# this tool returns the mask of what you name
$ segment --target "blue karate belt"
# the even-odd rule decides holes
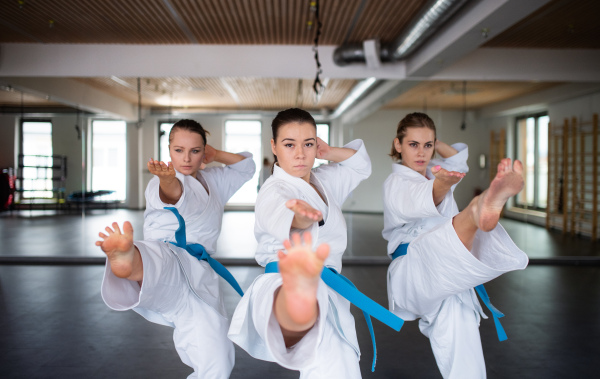
[[[396,331],[400,331],[404,321],[359,291],[353,283],[334,269],[329,267],[324,267],[321,273],[321,279],[331,288],[350,302],[362,310],[364,316],[371,335],[374,353],[372,368],[372,372],[374,372],[376,363],[377,353],[374,332],[370,316],[374,317],[390,327]],[[279,273],[278,262],[269,262],[265,268],[265,273]]]
[[[483,284],[482,284],[475,287],[476,292],[478,293],[481,299],[492,314],[496,329],[499,341],[503,341],[507,339],[506,333],[499,320],[499,318],[505,317],[503,316],[505,315],[501,312],[491,304],[490,299],[487,293]],[[407,254],[408,244],[400,244],[392,255],[392,259],[395,259],[399,257]]]
[[[207,261],[213,270],[224,279],[237,291],[240,296],[244,295],[243,291],[234,277],[223,265],[208,254],[203,245],[199,244],[186,244],[186,236],[185,221],[176,208],[172,207],[163,207],[173,213],[174,213],[178,220],[179,226],[175,233],[176,242],[169,242],[175,245],[186,250],[191,255],[200,260]]]

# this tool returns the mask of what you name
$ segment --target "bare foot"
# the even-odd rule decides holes
[[[504,158],[498,165],[498,171],[489,188],[480,195],[474,208],[474,214],[475,222],[481,231],[491,231],[497,224],[503,208],[507,200],[521,191],[524,187],[523,170],[522,163],[516,159],[513,166],[510,158]]]
[[[276,316],[283,329],[297,332],[309,329],[314,323],[318,315],[318,309],[316,295],[321,273],[325,260],[329,254],[329,246],[325,244],[320,245],[314,253],[311,248],[312,238],[310,233],[304,233],[304,243],[301,242],[300,234],[294,233],[291,241],[283,241],[288,254],[279,251],[279,269],[283,282],[277,297]]]
[[[113,229],[106,227],[105,229],[108,235],[101,232],[99,235],[104,241],[96,241],[96,245],[100,247],[107,256],[110,262],[112,271],[118,278],[129,278],[134,271],[134,262],[136,251],[133,241],[133,229],[131,223],[127,221],[123,225],[123,234],[115,221],[112,225]]]

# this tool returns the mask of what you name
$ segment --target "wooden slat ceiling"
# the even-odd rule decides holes
[[[22,7],[17,0],[0,0],[0,42],[151,44],[312,44],[315,32],[306,25],[315,18],[308,0],[126,0],[22,0]],[[389,42],[398,36],[427,0],[386,0],[366,2],[358,20],[348,37],[347,42],[361,42],[366,39],[379,38],[383,44]],[[320,14],[323,25],[320,44],[340,45],[345,41],[355,16],[363,0],[331,0],[320,2]]]
[[[600,0],[554,0],[494,38],[485,44],[484,47],[529,48],[554,48],[558,49],[571,48],[581,48],[596,49],[600,48]]]
[[[331,109],[336,107],[355,85],[356,80],[350,79],[333,79],[328,81],[327,86],[321,98],[316,104],[312,87],[313,79],[296,79],[212,78],[191,78],[169,77],[167,78],[143,78],[140,82],[143,106],[179,108],[240,109],[263,110],[281,109],[287,107],[295,106],[307,109]],[[76,80],[107,92],[132,103],[138,103],[137,78],[81,78]]]
[[[462,109],[464,105],[463,82],[457,81],[428,81],[419,84],[390,102],[384,108],[390,109],[404,109],[408,108],[417,109]],[[556,83],[510,82],[467,82],[466,89],[466,101],[467,109],[475,109],[512,98],[543,90],[561,84]]]
[[[284,44],[309,45],[313,43],[315,27],[309,28],[307,23],[315,19],[308,0],[78,0],[0,0],[0,43],[58,43],[77,44],[90,43],[123,44]],[[336,108],[357,81],[353,80],[331,80],[319,103],[315,104],[311,87],[312,79],[200,78],[154,78],[142,80],[142,101],[144,105],[156,107],[196,107],[218,109],[279,109],[291,106],[298,106],[308,109]],[[596,20],[600,11],[600,0],[554,0],[486,43],[485,47],[554,48],[600,48],[600,23]],[[401,33],[427,0],[385,0],[375,1],[353,0],[320,0],[320,13],[323,25],[320,45],[338,45],[378,38],[382,44],[390,43]],[[422,107],[425,97],[430,107],[462,108],[462,96],[449,97],[441,92],[452,82],[426,82],[387,104],[387,108]],[[475,108],[541,89],[552,84],[490,82],[469,84],[480,88],[477,95],[468,95],[469,108]],[[137,86],[135,78],[84,78],[79,80],[133,103],[137,104]],[[14,104],[9,95],[0,96],[0,104]],[[37,105],[40,99],[25,97],[25,105]]]

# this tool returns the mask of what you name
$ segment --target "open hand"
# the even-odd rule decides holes
[[[295,215],[294,220],[292,226],[302,229],[309,227],[313,223],[321,221],[323,217],[321,212],[313,208],[306,202],[302,200],[296,199],[291,199],[286,202],[286,207],[293,211]]]
[[[435,176],[435,180],[439,180],[442,183],[448,186],[451,186],[459,182],[463,178],[465,177],[466,173],[462,173],[455,171],[449,171],[445,169],[438,165],[431,168],[431,173]]]
[[[175,178],[176,174],[175,169],[170,161],[168,165],[165,162],[154,160],[151,158],[147,164],[147,166],[151,174],[155,175],[159,177],[159,179],[168,178]]]

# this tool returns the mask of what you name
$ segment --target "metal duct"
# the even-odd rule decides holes
[[[441,27],[444,22],[445,22],[469,0],[430,0],[416,18],[394,42],[385,46],[381,46],[380,53],[380,58],[381,62],[394,62],[405,58],[417,49],[429,37]],[[364,48],[362,44],[348,44],[338,47],[334,52],[334,61],[337,65],[342,66],[354,63],[366,63]]]

